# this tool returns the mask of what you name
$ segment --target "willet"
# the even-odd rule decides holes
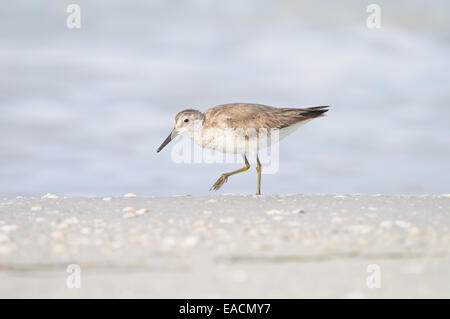
[[[197,110],[189,109],[179,112],[175,118],[175,125],[173,130],[157,150],[159,152],[173,139],[180,134],[186,134],[195,142],[203,147],[220,151],[225,153],[242,154],[245,164],[243,168],[230,172],[222,174],[210,190],[218,190],[227,180],[229,176],[246,171],[250,168],[246,154],[255,155],[257,165],[257,195],[261,195],[261,164],[258,157],[258,151],[280,140],[297,129],[301,125],[312,119],[323,116],[329,106],[320,106],[304,108],[280,108],[257,104],[235,103],[215,106],[203,113]]]

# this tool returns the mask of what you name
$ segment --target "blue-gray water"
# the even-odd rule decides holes
[[[11,1],[3,4],[0,13],[0,196],[39,195],[49,192],[69,196],[117,195],[132,192],[142,195],[205,194],[221,173],[237,168],[238,164],[175,164],[170,159],[171,145],[157,155],[156,149],[171,130],[175,113],[186,108],[206,109],[217,104],[233,102],[254,102],[276,106],[295,107],[331,104],[332,108],[325,118],[312,121],[280,143],[280,168],[277,174],[263,176],[262,193],[375,193],[394,194],[449,193],[450,131],[450,26],[448,1],[381,1],[381,29],[368,29],[366,8],[372,1],[158,1]],[[254,193],[257,175],[253,170],[231,178],[220,192]],[[81,5],[81,29],[68,29],[66,8],[71,2]]]

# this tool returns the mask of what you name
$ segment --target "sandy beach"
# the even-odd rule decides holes
[[[124,197],[106,198],[60,198],[50,195],[39,198],[0,199],[0,298],[94,297],[207,298],[389,298],[450,297],[450,230],[450,196],[306,195],[255,196],[231,195],[196,197],[186,195],[161,198],[140,198],[130,194]],[[80,288],[68,288],[68,265],[80,266]],[[378,283],[375,287],[369,283],[374,269],[378,271]]]

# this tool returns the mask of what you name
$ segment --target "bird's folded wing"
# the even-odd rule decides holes
[[[229,128],[238,129],[265,129],[269,130],[274,129],[280,129],[303,121],[322,116],[327,110],[328,106],[322,106],[307,108],[279,108],[257,104],[251,104],[238,103],[234,104],[228,104],[216,106],[205,112],[204,128],[211,127],[225,129]]]

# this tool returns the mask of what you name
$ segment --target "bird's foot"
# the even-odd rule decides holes
[[[229,175],[223,174],[221,176],[214,184],[211,188],[210,190],[216,190],[220,189],[225,182],[227,182],[228,176]]]

